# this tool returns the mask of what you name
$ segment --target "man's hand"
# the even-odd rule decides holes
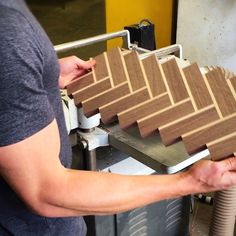
[[[67,57],[60,59],[59,58],[60,70],[59,87],[62,89],[66,87],[66,85],[76,78],[77,78],[83,75],[88,72],[88,70],[92,68],[95,64],[96,63],[95,60],[84,61],[75,56],[69,56],[71,57]]]
[[[236,159],[235,157],[231,157],[226,159],[222,161],[216,161],[204,160],[200,161],[194,165],[187,171],[183,173],[183,175],[186,179],[189,185],[192,185],[193,189],[193,193],[202,192],[200,193],[207,192],[211,192],[219,190],[223,190],[228,188],[232,186],[232,185],[236,185]]]

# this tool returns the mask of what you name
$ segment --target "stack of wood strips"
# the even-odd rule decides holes
[[[95,57],[96,65],[91,72],[76,80],[67,86],[68,95],[73,96],[76,105],[83,107],[84,114],[88,117],[100,112],[102,122],[106,124],[117,119],[121,128],[126,129],[134,125],[138,126],[141,136],[145,137],[159,131],[162,140],[165,145],[170,145],[177,141],[181,140],[184,142],[187,152],[191,154],[201,151],[207,147],[211,153],[211,157],[216,160],[230,156],[236,153],[236,76],[226,70],[219,67],[212,67],[206,74],[202,74],[197,64],[192,64],[184,68],[179,67],[175,58],[169,60],[162,63],[153,55],[141,60],[135,51],[123,51],[117,47],[111,50]]]

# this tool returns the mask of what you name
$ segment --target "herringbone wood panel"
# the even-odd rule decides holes
[[[159,132],[164,144],[170,145],[177,141],[182,140],[189,154],[197,152],[205,148],[209,149],[213,159],[219,159],[227,157],[236,153],[236,76],[232,73],[220,67],[210,67],[209,73],[203,74],[196,63],[190,65],[184,68],[180,67],[175,59],[171,59],[162,63],[153,55],[141,60],[136,52],[123,51],[117,47],[94,58],[98,62],[90,73],[81,78],[77,79],[67,86],[68,94],[73,96],[76,105],[82,106],[86,116],[90,116],[100,112],[101,116],[102,122],[108,123],[117,119],[122,129],[125,129],[137,124],[141,135],[144,137]]]

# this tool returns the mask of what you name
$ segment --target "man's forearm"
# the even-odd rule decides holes
[[[186,195],[194,191],[188,183],[187,176],[182,174],[168,175],[131,176],[127,176],[108,173],[81,171],[65,170],[65,175],[59,186],[58,184],[59,189],[54,189],[54,194],[50,191],[47,192],[50,205],[57,208],[57,210],[51,212],[53,216],[80,215],[86,215],[97,214],[101,215],[106,214],[112,214],[129,210],[149,204],[160,200],[174,198],[185,195]]]

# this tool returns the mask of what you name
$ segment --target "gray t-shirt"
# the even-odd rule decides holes
[[[30,12],[23,0],[0,0],[0,146],[4,146],[16,143],[34,134],[44,128],[55,118],[58,124],[61,142],[60,159],[64,166],[70,167],[71,163],[71,150],[66,129],[60,97],[60,91],[58,86],[59,68],[56,55],[50,41],[36,20]],[[55,235],[59,236],[72,235],[85,235],[86,227],[81,217],[54,218],[42,217],[31,213],[3,179],[0,176],[0,235]]]

